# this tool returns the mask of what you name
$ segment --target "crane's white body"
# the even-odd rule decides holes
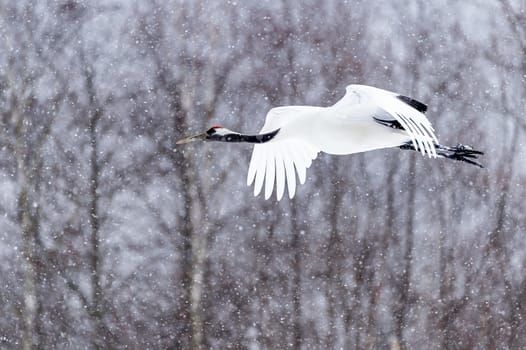
[[[364,85],[351,85],[347,87],[345,96],[333,106],[326,107],[296,106],[279,107],[271,109],[268,113],[261,134],[280,129],[277,135],[267,143],[255,144],[246,181],[249,186],[254,182],[254,195],[258,195],[265,183],[265,199],[271,196],[275,184],[277,189],[276,193],[278,201],[283,197],[286,181],[290,198],[294,198],[296,185],[295,170],[302,185],[306,179],[306,170],[320,151],[331,154],[339,155],[363,152],[382,148],[397,147],[411,141],[417,150],[431,157],[437,156],[434,144],[438,142],[434,134],[434,130],[424,114],[397,98],[400,95],[384,90]],[[404,129],[390,128],[377,122],[374,117],[384,120],[397,120]]]

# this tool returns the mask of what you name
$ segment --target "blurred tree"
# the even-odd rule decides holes
[[[209,238],[212,233],[210,227],[221,223],[209,223],[207,197],[212,189],[198,170],[200,157],[211,157],[204,152],[185,151],[174,143],[193,129],[204,129],[209,121],[216,113],[219,98],[223,94],[229,74],[237,62],[235,54],[219,59],[217,50],[225,43],[221,40],[233,40],[226,36],[222,39],[219,35],[225,28],[218,27],[213,22],[205,24],[207,17],[202,11],[209,12],[200,3],[174,2],[155,2],[149,11],[140,18],[136,37],[144,47],[155,72],[154,90],[162,97],[162,105],[168,108],[159,112],[159,129],[153,133],[159,148],[156,153],[169,160],[172,171],[166,174],[173,189],[175,207],[174,212],[175,220],[171,219],[162,225],[165,236],[177,235],[176,253],[180,256],[179,276],[174,281],[177,301],[174,319],[177,333],[175,337],[175,347],[201,349],[209,346],[204,334],[203,294],[207,291],[206,270]],[[163,6],[171,6],[178,10],[173,18],[161,10]],[[234,16],[234,13],[225,11],[224,16]],[[208,25],[208,30],[204,34],[200,29]],[[219,179],[224,178],[224,174],[214,174]],[[155,205],[150,208],[155,211],[159,210]],[[173,43],[172,38],[182,39]],[[203,116],[198,119],[193,116]]]
[[[46,204],[45,193],[47,158],[46,147],[50,140],[50,135],[68,88],[67,80],[58,67],[53,57],[60,51],[59,46],[68,42],[60,34],[61,28],[49,28],[47,21],[36,14],[43,8],[28,2],[23,1],[15,3],[0,3],[0,27],[2,31],[3,43],[2,73],[4,84],[2,91],[2,145],[9,151],[5,171],[12,171],[17,192],[16,217],[17,229],[21,234],[22,250],[17,259],[23,272],[22,293],[12,300],[20,300],[18,310],[21,320],[21,334],[10,332],[23,349],[29,349],[43,341],[46,330],[44,322],[45,285],[49,273],[48,269],[46,244],[43,240],[42,209]],[[49,89],[43,94],[40,84],[49,84]],[[10,322],[16,323],[12,318]]]
[[[507,0],[475,6],[446,0],[381,3],[326,1],[219,2],[215,1],[156,0],[152,2],[104,1],[86,2],[68,0],[49,2],[0,2],[0,81],[0,226],[0,276],[6,287],[0,290],[0,346],[87,348],[449,348],[519,348],[523,345],[526,248],[521,236],[525,226],[523,153],[524,55],[523,17],[519,1]],[[429,104],[428,114],[444,144],[455,142],[473,143],[488,153],[485,171],[393,150],[341,157],[318,156],[293,201],[253,198],[244,183],[251,145],[205,144],[174,146],[177,139],[215,124],[256,133],[270,107],[293,104],[330,105],[341,97],[348,83],[364,83],[409,94]]]

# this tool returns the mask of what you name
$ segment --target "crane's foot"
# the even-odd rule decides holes
[[[476,161],[479,155],[483,155],[484,153],[480,151],[474,150],[471,146],[459,144],[457,146],[451,147],[435,144],[436,151],[438,156],[444,158],[465,162],[476,166],[482,168],[484,167]],[[400,146],[400,149],[416,150],[415,149],[411,141]]]

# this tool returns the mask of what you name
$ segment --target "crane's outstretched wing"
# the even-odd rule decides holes
[[[300,184],[304,184],[306,179],[306,170],[311,166],[312,162],[320,151],[310,143],[298,137],[294,137],[285,126],[296,118],[301,118],[303,112],[314,110],[319,107],[297,106],[275,107],[268,112],[265,123],[260,132],[265,133],[280,129],[275,138],[268,142],[254,145],[247,178],[247,185],[254,183],[254,196],[259,195],[265,183],[265,200],[271,197],[275,183],[278,202],[282,197],[287,183],[289,198],[294,198],[296,187],[296,171]]]
[[[422,154],[433,158],[437,156],[435,145],[438,141],[434,133],[434,129],[429,121],[423,113],[426,111],[427,107],[422,103],[402,95],[370,86],[358,85],[349,85],[346,89],[346,93],[344,97],[333,106],[333,108],[350,108],[354,105],[362,103],[372,103],[378,106],[378,108],[384,111],[406,131],[410,138],[415,149],[420,150]],[[385,112],[382,116],[382,121],[386,122],[385,117]]]
[[[286,181],[288,189],[289,198],[293,198],[295,194],[296,184],[296,179],[295,170],[296,170],[300,184],[304,184],[306,179],[306,171],[311,165],[313,160],[316,158],[319,151],[308,143],[297,140],[283,140],[255,145],[250,163],[247,179],[247,185],[250,186],[255,180],[254,189],[254,195],[257,196],[261,191],[265,182],[265,200],[271,197],[275,182],[277,199],[278,201],[283,197]]]

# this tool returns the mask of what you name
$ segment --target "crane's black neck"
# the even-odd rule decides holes
[[[210,140],[226,142],[236,142],[259,143],[264,143],[269,141],[275,137],[281,129],[278,129],[269,133],[253,135],[249,135],[234,133],[222,135],[214,134],[210,135],[209,138]]]

